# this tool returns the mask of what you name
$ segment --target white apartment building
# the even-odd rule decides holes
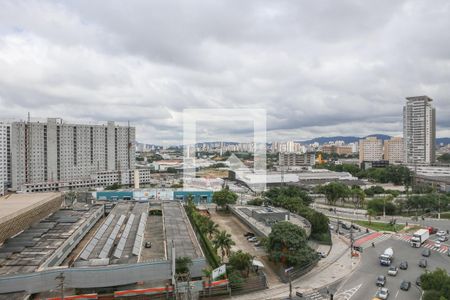
[[[59,186],[59,183],[73,183],[77,186],[91,181],[91,176],[100,172],[111,171],[122,171],[134,169],[135,153],[135,127],[118,126],[111,122],[104,125],[68,124],[57,118],[50,118],[45,122],[27,122],[23,121],[11,123],[11,189],[16,190],[27,190],[32,186],[42,187],[47,186]]]
[[[399,137],[394,137],[389,140],[384,141],[384,160],[385,160],[389,161],[390,165],[392,163],[403,163],[404,161],[404,142],[403,138]]]
[[[378,139],[375,137],[368,137],[360,140],[359,145],[359,162],[361,163],[364,161],[379,161],[383,159],[383,144],[382,140]]]
[[[409,164],[424,164],[428,165],[435,162],[436,132],[436,113],[431,104],[433,100],[427,96],[418,96],[416,97],[408,97],[403,110],[403,134],[404,140],[405,162]]]
[[[4,195],[6,191],[9,180],[9,170],[10,158],[9,154],[10,142],[10,124],[6,123],[0,122],[0,196]]]

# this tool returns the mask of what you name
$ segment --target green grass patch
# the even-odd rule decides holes
[[[368,228],[377,231],[388,231],[397,232],[401,230],[406,226],[402,224],[398,224],[392,225],[388,223],[374,222],[369,223],[368,221],[361,221],[357,220],[359,221],[352,221],[357,224]]]

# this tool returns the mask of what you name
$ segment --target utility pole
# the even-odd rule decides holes
[[[61,272],[55,279],[59,280],[60,282],[58,286],[60,289],[60,298],[63,300],[64,300],[64,282],[65,278],[64,273]]]
[[[291,275],[291,271],[288,272],[289,280],[289,298],[292,299],[292,284]]]
[[[351,244],[350,249],[351,259],[353,256],[353,248],[354,244],[353,231],[353,221],[351,222],[350,231],[350,240]]]

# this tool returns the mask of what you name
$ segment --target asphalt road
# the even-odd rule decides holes
[[[418,221],[413,221],[411,218],[395,216],[394,217],[390,216],[386,216],[386,218],[380,217],[380,219],[371,218],[373,221],[380,222],[389,222],[392,218],[396,219],[397,224],[406,224],[404,223],[413,224],[418,224],[422,226],[432,226],[444,231],[449,230],[450,232],[450,220],[446,219],[440,219],[442,220],[426,218],[423,221],[420,217]],[[327,209],[315,208],[318,211],[323,213],[328,216],[334,217],[338,217],[347,219],[364,220],[368,220],[366,216],[359,214],[354,214],[350,212],[341,212],[337,211],[336,213],[332,212]]]
[[[405,300],[419,300],[422,290],[415,285],[417,277],[424,273],[425,269],[418,267],[418,261],[422,258],[421,253],[424,248],[412,248],[407,242],[391,238],[381,242],[374,248],[367,248],[362,255],[362,260],[360,265],[350,277],[343,281],[342,285],[337,293],[356,288],[357,290],[350,299],[372,299],[375,295],[378,288],[375,283],[378,275],[385,275],[387,279],[385,287],[389,288],[390,295],[388,299]],[[399,270],[397,276],[393,277],[387,275],[388,267],[379,265],[378,257],[388,247],[394,248],[394,260],[393,265],[398,266],[402,260],[408,261],[409,266],[407,270]],[[443,268],[450,272],[450,259],[444,254],[440,254],[432,250],[431,256],[427,258],[428,265],[427,270],[432,271],[438,267]],[[411,287],[408,292],[400,290],[400,284],[402,280],[406,280],[411,281]]]
[[[355,239],[356,240],[363,236],[367,234],[365,228],[362,227],[356,224],[356,228],[352,230],[354,240]],[[345,229],[341,226],[339,226],[339,229],[340,235],[350,238],[350,230],[346,229]],[[331,230],[335,233],[338,227],[338,223],[337,219],[331,219],[330,217],[330,225],[331,223],[333,229]],[[342,221],[346,224],[349,225],[352,223],[349,221]],[[369,231],[372,232],[374,231]]]

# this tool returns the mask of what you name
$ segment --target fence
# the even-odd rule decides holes
[[[290,272],[290,276],[291,280],[297,279],[298,278],[304,275],[312,270],[317,264],[320,259],[318,258],[306,265],[296,267],[291,271]],[[283,266],[279,266],[281,267],[276,271],[283,283],[288,283],[289,281],[289,274],[286,274],[285,269]]]
[[[230,285],[231,290],[231,294],[234,295],[249,293],[268,288],[267,284],[267,280],[265,274],[262,272],[258,272],[258,274],[245,278],[244,277],[242,282],[236,283],[231,282]]]

